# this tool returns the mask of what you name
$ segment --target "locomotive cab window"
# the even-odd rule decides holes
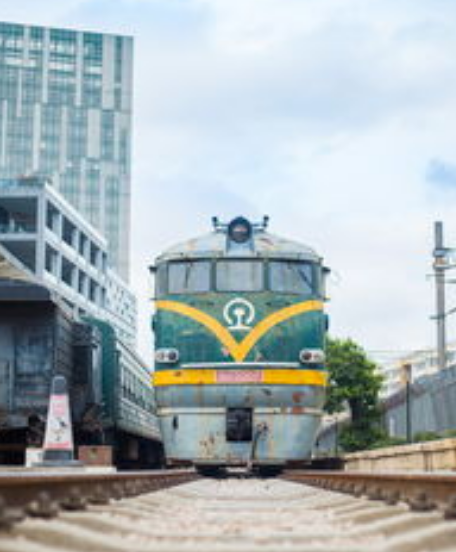
[[[233,291],[240,292],[251,292],[262,291],[264,288],[264,266],[263,261],[241,260],[218,261],[216,267],[216,290],[223,292],[229,292]]]
[[[270,290],[278,292],[307,295],[317,293],[317,284],[315,274],[314,265],[310,263],[291,261],[271,261],[269,264]]]
[[[210,261],[187,261],[185,262],[173,262],[168,265],[168,293],[172,294],[189,293],[202,293],[210,291],[211,287],[211,265]]]
[[[155,281],[156,297],[163,297],[167,292],[167,264],[160,264],[157,268],[155,275]]]

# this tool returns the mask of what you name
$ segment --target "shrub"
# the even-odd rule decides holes
[[[436,432],[428,431],[423,431],[421,432],[417,432],[413,437],[413,441],[417,443],[442,439],[442,435]]]

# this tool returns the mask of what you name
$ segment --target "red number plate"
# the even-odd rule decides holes
[[[229,384],[234,383],[261,383],[263,379],[263,372],[260,370],[227,370],[225,371],[217,371],[217,383]]]

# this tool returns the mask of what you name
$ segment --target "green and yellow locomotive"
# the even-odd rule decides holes
[[[209,234],[186,242],[168,250],[157,258],[153,270],[156,276],[156,311],[152,323],[155,334],[155,364],[154,383],[160,423],[168,464],[192,463],[204,470],[216,467],[242,465],[279,468],[308,459],[322,413],[327,375],[324,364],[324,340],[328,320],[323,312],[325,269],[320,258],[311,248],[267,233],[267,218],[255,225],[240,216],[226,225],[213,218],[214,230]]]

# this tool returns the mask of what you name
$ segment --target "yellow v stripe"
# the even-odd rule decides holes
[[[240,358],[233,357],[238,361],[244,360],[252,348],[271,328],[295,316],[306,312],[322,310],[324,304],[320,301],[304,301],[281,309],[271,314],[257,324],[238,346],[238,351]]]
[[[292,317],[306,312],[323,310],[323,302],[314,300],[297,303],[279,310],[271,314],[257,324],[243,340],[239,343],[235,340],[230,332],[217,320],[206,313],[184,303],[164,300],[166,301],[158,301],[156,305],[158,309],[174,312],[190,318],[200,323],[213,333],[228,350],[235,361],[240,362],[244,360],[253,347],[271,328]]]
[[[184,303],[172,301],[157,301],[156,305],[157,309],[165,310],[177,313],[188,317],[200,323],[216,335],[221,342],[230,352],[235,350],[239,346],[229,331],[221,325],[221,323],[206,313]]]

